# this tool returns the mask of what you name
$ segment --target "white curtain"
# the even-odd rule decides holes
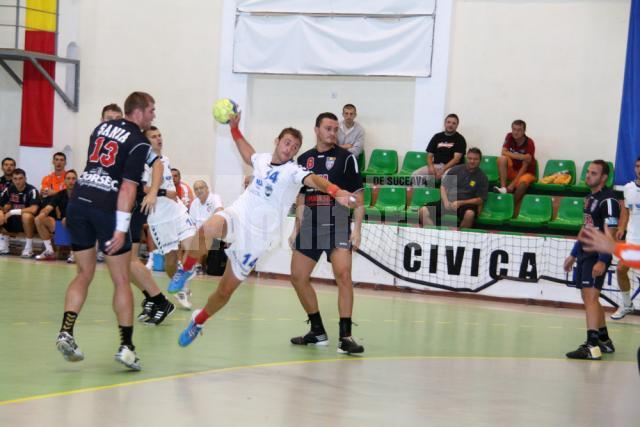
[[[240,14],[237,18],[234,40],[234,72],[248,73],[329,75],[407,76],[416,77],[428,77],[431,71],[431,55],[434,24],[434,15],[386,18],[366,16],[349,16],[269,15]],[[291,1],[248,0],[240,3],[255,3],[256,8],[260,3],[300,3]],[[370,2],[382,4],[391,2],[379,0]],[[350,5],[357,2],[344,1]],[[324,3],[315,1],[302,3]]]
[[[371,15],[372,14],[397,14],[401,15],[424,14],[434,14],[436,0],[237,0],[237,10],[244,12],[266,12],[289,13],[342,13]]]

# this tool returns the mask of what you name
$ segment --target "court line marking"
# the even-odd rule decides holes
[[[220,368],[188,373],[178,374],[121,383],[50,393],[0,401],[0,406],[15,404],[44,399],[113,389],[157,382],[188,378],[213,374],[221,374],[245,370],[269,368],[321,363],[341,363],[346,362],[351,363],[367,361],[395,361],[418,360],[479,360],[546,361],[559,361],[585,363],[593,363],[588,360],[568,360],[564,358],[526,357],[471,356],[395,356],[365,357],[351,356],[353,357],[313,360],[305,360],[265,363],[224,368]],[[609,360],[604,363],[629,364],[635,365],[636,361],[623,361]]]

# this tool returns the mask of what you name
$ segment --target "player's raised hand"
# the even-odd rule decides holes
[[[123,246],[125,242],[126,233],[121,232],[116,230],[110,240],[106,242],[105,251],[107,255],[112,255],[119,251]]]
[[[241,119],[241,111],[238,111],[238,113],[234,115],[230,116],[229,121],[229,126],[232,128],[237,128]]]

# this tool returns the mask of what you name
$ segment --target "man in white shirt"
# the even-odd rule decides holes
[[[189,209],[189,213],[196,223],[196,226],[199,227],[215,213],[223,209],[222,201],[219,195],[214,193],[211,193],[205,181],[199,180],[194,182],[193,189],[196,197],[193,201]]]
[[[364,140],[365,132],[363,128],[359,123],[355,122],[357,115],[356,107],[352,104],[346,104],[343,108],[342,116],[344,120],[339,122],[338,139],[338,145],[352,153],[357,159],[364,148]]]
[[[624,203],[622,208],[620,224],[616,233],[616,237],[619,241],[623,238],[626,231],[626,243],[636,245],[640,244],[640,157],[635,161],[635,169],[636,179],[628,183],[624,186]],[[622,299],[622,303],[611,317],[614,320],[620,320],[628,314],[633,312],[634,308],[630,293],[631,285],[629,275],[629,266],[620,262],[619,261],[617,269],[617,280]]]

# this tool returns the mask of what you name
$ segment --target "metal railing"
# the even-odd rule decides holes
[[[6,48],[11,47],[15,49],[21,49],[21,39],[20,35],[26,30],[36,30],[38,29],[26,26],[26,12],[27,10],[49,15],[54,15],[56,20],[55,43],[55,53],[57,53],[58,47],[59,0],[56,0],[56,12],[52,12],[45,10],[26,6],[26,0],[15,0],[15,2],[4,0],[0,5],[0,28],[5,28],[9,29],[14,28],[14,41],[12,46],[0,46]]]

